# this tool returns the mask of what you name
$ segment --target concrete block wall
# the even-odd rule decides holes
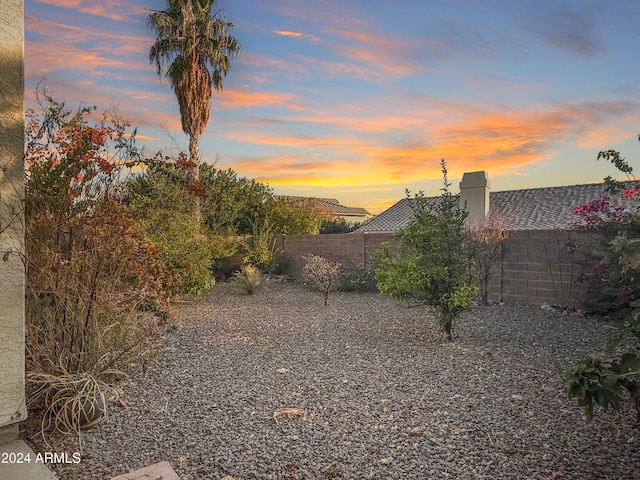
[[[284,266],[285,272],[298,279],[303,279],[302,269],[307,261],[303,258],[311,254],[322,256],[332,261],[354,266],[365,265],[370,262],[377,246],[382,242],[390,239],[392,235],[387,233],[375,234],[358,232],[345,234],[305,235],[277,235],[275,248],[278,262]]]
[[[584,261],[585,255],[591,251],[594,240],[590,235],[575,232],[550,230],[546,231],[523,231],[509,232],[503,246],[501,263],[494,266],[489,283],[489,300],[538,305],[544,302],[554,305],[575,307],[581,304],[582,289],[574,280],[585,270]],[[285,272],[298,279],[303,279],[302,269],[305,263],[304,257],[311,253],[345,264],[363,265],[372,261],[373,254],[379,244],[392,238],[390,233],[352,233],[329,235],[278,235],[276,243],[277,259],[285,268]]]
[[[507,302],[539,305],[545,302],[554,305],[575,307],[581,304],[583,292],[581,286],[575,282],[576,277],[585,272],[585,257],[591,252],[595,239],[587,234],[570,231],[547,230],[549,231],[524,231],[510,232],[503,247],[502,265],[497,265],[490,283],[489,296],[490,300],[501,300]]]

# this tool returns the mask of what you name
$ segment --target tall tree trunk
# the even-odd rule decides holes
[[[199,135],[195,134],[191,134],[189,138],[189,147],[190,161],[194,163],[193,169],[189,176],[189,182],[193,185],[199,183],[199,165],[200,161],[199,154]],[[200,227],[202,217],[200,197],[197,193],[197,188],[193,197],[195,209],[195,218],[199,229]]]

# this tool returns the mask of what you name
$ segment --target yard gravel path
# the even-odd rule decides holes
[[[237,480],[254,479],[636,479],[640,478],[640,436],[630,404],[620,413],[598,411],[592,424],[586,424],[576,405],[562,394],[558,370],[586,354],[598,352],[608,336],[604,324],[594,319],[565,316],[527,306],[508,305],[476,307],[466,312],[457,324],[455,344],[442,344],[435,321],[419,308],[408,309],[376,293],[334,293],[324,307],[321,294],[302,285],[269,282],[264,290],[252,296],[236,294],[227,283],[177,307],[180,330],[166,337],[167,349],[157,362],[132,376],[134,380],[123,388],[122,404],[113,403],[109,423],[86,433],[82,463],[55,467],[61,480],[106,479],[167,459],[182,480],[219,479],[228,474]],[[302,417],[274,416],[274,411],[285,407],[305,410]],[[72,437],[54,442],[55,451],[75,451]],[[37,438],[35,447],[48,451]]]

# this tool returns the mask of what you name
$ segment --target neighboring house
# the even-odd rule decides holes
[[[329,220],[342,219],[349,223],[364,222],[371,218],[371,214],[366,209],[358,207],[350,207],[343,205],[336,199],[295,196],[276,196],[279,198],[287,200],[305,207],[311,208],[319,212]]]
[[[602,197],[605,192],[605,184],[590,184],[490,192],[490,186],[486,172],[464,173],[460,188],[460,202],[466,203],[471,221],[489,220],[490,223],[508,231],[557,230],[570,230],[580,219],[572,212],[576,206],[594,201]],[[415,199],[404,198],[361,227],[359,231],[370,233],[377,232],[394,232],[406,226],[415,217],[412,207]],[[618,196],[613,196],[610,203],[611,207],[621,207],[635,212],[640,203],[636,200],[625,200]],[[438,197],[431,197],[430,200],[437,201]]]

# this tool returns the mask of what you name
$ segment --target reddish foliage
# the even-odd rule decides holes
[[[187,172],[193,171],[198,165],[193,161],[189,160],[187,156],[184,152],[180,152],[178,158],[176,162],[176,169]]]
[[[187,186],[187,191],[188,189],[189,193],[195,197],[204,197],[206,192],[204,184],[198,180],[194,181],[194,182]]]

